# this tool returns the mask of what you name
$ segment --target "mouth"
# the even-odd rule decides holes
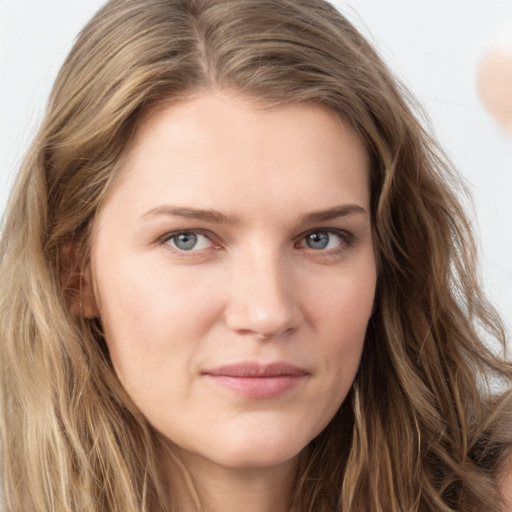
[[[249,362],[218,367],[202,372],[203,375],[215,384],[230,391],[248,398],[271,398],[280,396],[290,391],[300,385],[309,375],[306,370],[291,364],[282,362],[265,365],[261,365],[257,363]]]

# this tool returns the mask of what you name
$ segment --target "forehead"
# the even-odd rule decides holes
[[[134,208],[149,200],[154,203],[198,203],[205,208],[218,208],[220,202],[226,209],[235,204],[254,205],[267,208],[272,201],[280,203],[282,207],[300,204],[301,208],[317,210],[318,202],[338,204],[355,199],[365,203],[369,201],[369,159],[360,138],[336,113],[323,106],[304,103],[296,103],[267,109],[247,98],[219,93],[194,95],[185,100],[155,109],[143,120],[114,185],[113,192],[122,191]]]

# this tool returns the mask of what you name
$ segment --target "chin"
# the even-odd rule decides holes
[[[243,469],[255,468],[266,468],[285,464],[295,459],[310,441],[309,437],[302,436],[285,428],[277,432],[267,431],[245,432],[225,438],[225,442],[219,442],[216,447],[215,453],[211,453],[209,458],[218,464],[227,467]]]

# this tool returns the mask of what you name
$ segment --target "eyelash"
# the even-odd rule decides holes
[[[158,242],[163,245],[167,245],[170,250],[180,255],[191,255],[196,254],[201,251],[208,249],[203,249],[195,250],[193,249],[188,251],[186,250],[171,246],[169,242],[174,239],[182,235],[198,235],[206,237],[214,247],[216,249],[220,248],[220,246],[215,247],[215,243],[213,240],[214,237],[212,233],[206,231],[195,229],[185,230],[171,232],[164,235],[158,239]]]
[[[306,232],[297,237],[294,247],[308,249],[313,253],[331,256],[336,256],[348,249],[354,244],[355,238],[353,234],[348,231],[330,228],[317,228]],[[169,250],[181,256],[191,256],[198,255],[200,252],[212,249],[217,250],[221,248],[220,244],[216,244],[214,240],[214,235],[210,232],[198,229],[190,229],[171,232],[164,235],[157,240],[162,245],[166,245]],[[198,235],[206,237],[213,246],[203,249],[196,249],[186,250],[171,246],[169,242],[181,235]],[[326,234],[333,235],[339,238],[340,242],[335,248],[327,249],[315,249],[301,244],[310,236],[315,234]]]

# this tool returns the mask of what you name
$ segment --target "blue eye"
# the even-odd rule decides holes
[[[212,243],[207,236],[198,233],[192,232],[182,232],[171,235],[167,238],[165,242],[174,248],[183,251],[189,251],[206,249],[210,247]]]
[[[334,249],[340,246],[344,240],[342,236],[334,232],[326,231],[315,231],[317,232],[312,232],[306,235],[301,242],[301,246],[316,250]]]

